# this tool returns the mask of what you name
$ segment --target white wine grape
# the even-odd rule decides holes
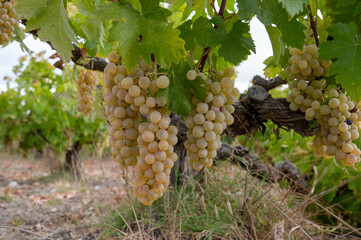
[[[290,92],[286,99],[289,104],[289,108],[293,111],[300,110],[305,113],[305,120],[310,121],[316,119],[320,127],[318,132],[315,137],[313,146],[315,157],[325,156],[326,157],[335,156],[336,160],[340,161],[346,166],[351,166],[360,161],[361,150],[354,144],[351,141],[359,138],[359,129],[361,118],[361,112],[355,108],[355,104],[347,98],[348,97],[337,88],[328,90],[326,88],[326,81],[323,77],[327,76],[328,69],[332,62],[330,61],[318,61],[318,47],[312,44],[305,47],[301,50],[294,48],[290,48],[291,57],[289,61],[291,65],[284,70],[289,77],[289,86]]]
[[[4,0],[0,1],[0,45],[2,45],[10,42],[13,37],[13,34],[16,27],[18,27],[19,23],[19,22],[16,18],[16,13],[15,8],[16,2],[13,0],[7,1],[9,0]]]
[[[103,97],[106,103],[105,112],[110,123],[109,132],[111,136],[109,143],[112,147],[112,158],[119,163],[122,170],[128,166],[136,166],[136,176],[134,193],[142,204],[149,205],[154,201],[162,196],[163,192],[167,189],[170,181],[169,176],[177,158],[173,147],[178,141],[177,137],[178,129],[174,126],[170,126],[169,112],[164,100],[160,97],[156,97],[156,92],[160,89],[169,87],[170,80],[167,76],[160,74],[158,76],[157,70],[147,66],[143,60],[139,60],[139,67],[129,71],[122,65],[117,65],[120,58],[112,52],[108,58],[111,62],[106,67],[104,71],[105,92]],[[141,123],[140,113],[144,114],[150,122],[145,122]]]
[[[89,71],[80,71],[79,77],[77,81],[75,82],[77,86],[78,92],[78,110],[85,116],[87,116],[94,111],[93,103],[95,99],[94,94],[99,80],[97,74],[93,71],[87,70]],[[110,97],[109,98],[108,100],[111,105],[114,105],[116,101],[114,98]]]
[[[185,123],[189,130],[187,133],[188,140],[184,143],[187,150],[187,155],[189,159],[189,163],[196,171],[200,171],[204,167],[211,167],[213,163],[213,158],[215,158],[217,153],[216,149],[220,147],[220,136],[228,125],[231,125],[234,121],[232,114],[236,109],[231,105],[236,102],[239,92],[234,86],[234,84],[231,78],[233,76],[234,72],[233,68],[228,68],[223,72],[218,72],[213,75],[207,77],[212,80],[203,86],[208,90],[206,99],[201,101],[194,96],[192,98],[193,110],[191,115],[186,119]],[[192,70],[190,70],[188,75],[190,75]]]

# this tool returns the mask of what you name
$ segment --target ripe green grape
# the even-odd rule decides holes
[[[234,84],[231,78],[234,73],[233,68],[229,68],[222,72],[220,71],[208,77],[214,81],[209,80],[203,85],[207,90],[207,95],[206,99],[201,101],[194,96],[192,96],[192,100],[193,110],[191,115],[186,120],[185,124],[189,129],[187,133],[188,140],[185,143],[189,160],[189,164],[197,171],[201,170],[204,166],[211,167],[213,163],[212,157],[213,159],[217,154],[216,149],[220,147],[220,136],[227,126],[233,123],[235,118],[231,115],[236,109],[231,105],[236,102],[240,91],[233,87]]]
[[[360,161],[361,150],[351,141],[359,138],[359,127],[361,127],[361,112],[354,108],[355,106],[354,102],[350,101],[344,93],[339,89],[333,89],[327,90],[325,78],[332,61],[318,61],[318,49],[316,45],[308,45],[302,50],[290,48],[290,52],[292,56],[289,61],[291,65],[285,69],[286,73],[290,79],[289,82],[290,93],[286,98],[291,110],[295,111],[300,110],[305,113],[305,120],[312,121],[315,117],[319,126],[319,130],[314,140],[313,149],[316,157],[327,156],[325,157],[335,156],[336,160],[340,161],[346,166],[351,166]],[[215,126],[213,131],[216,132]]]
[[[194,80],[196,78],[197,74],[195,70],[189,70],[187,73],[187,79],[190,80]]]
[[[301,90],[301,91],[306,89],[308,85],[307,81],[305,80],[300,80],[297,84],[298,89]]]
[[[162,89],[167,88],[169,85],[169,79],[168,77],[163,75],[163,76],[158,77],[158,79],[156,81],[157,86]]]
[[[235,73],[233,68],[231,67],[229,67],[225,69],[224,72],[224,76],[227,77],[232,77],[234,74]]]
[[[77,87],[78,91],[78,109],[84,116],[88,116],[90,114],[94,111],[93,103],[95,99],[93,96],[96,89],[96,85],[98,84],[98,78],[96,73],[88,70],[89,71],[83,72],[85,71],[81,71],[79,75],[79,78],[76,82]],[[116,103],[116,98],[113,94],[112,97],[107,98],[107,100],[113,105],[117,104]]]
[[[305,99],[303,95],[297,95],[299,96],[295,97],[294,102],[298,105],[304,104],[303,103]]]
[[[301,60],[298,65],[301,70],[306,69],[308,65],[307,61],[303,60]]]
[[[8,43],[13,37],[13,33],[16,27],[18,26],[19,22],[16,18],[15,5],[15,1],[7,1],[2,0],[0,3],[0,45],[2,45]]]

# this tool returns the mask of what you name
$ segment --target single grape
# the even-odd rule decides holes
[[[353,123],[350,119],[346,119],[345,122],[347,125],[352,125]]]
[[[345,143],[342,147],[342,151],[344,151],[346,153],[351,153],[353,150],[353,146],[349,143]]]
[[[192,80],[194,80],[196,78],[197,74],[195,70],[189,70],[187,73],[187,79]]]
[[[232,77],[234,74],[234,69],[231,67],[229,67],[225,69],[224,72],[224,76],[227,77]]]
[[[156,81],[157,86],[162,89],[167,88],[169,85],[169,79],[168,77],[163,75],[163,76],[158,77]]]

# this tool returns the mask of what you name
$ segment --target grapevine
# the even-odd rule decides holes
[[[360,161],[361,151],[356,145],[361,127],[361,114],[355,101],[360,101],[361,64],[360,25],[361,1],[295,1],[277,0],[257,1],[253,0],[185,1],[148,1],[8,0],[0,0],[0,45],[4,46],[14,39],[23,50],[33,49],[24,40],[30,34],[58,52],[51,57],[61,57],[53,66],[62,69],[69,62],[87,69],[104,73],[103,99],[107,123],[101,123],[107,127],[112,158],[119,163],[121,169],[132,168],[136,174],[134,194],[142,204],[148,205],[162,196],[170,183],[170,172],[177,159],[174,149],[178,141],[177,134],[181,137],[177,152],[188,161],[190,167],[197,171],[211,167],[217,155],[226,157],[223,150],[232,148],[224,143],[220,152],[221,134],[227,129],[228,137],[235,138],[240,135],[251,135],[259,129],[264,133],[270,120],[279,127],[273,130],[277,138],[285,133],[277,130],[293,131],[305,137],[316,135],[313,146],[315,157],[332,157],[345,166],[355,166]],[[8,125],[0,130],[0,137],[5,136],[8,141],[24,138],[18,148],[33,146],[40,149],[43,144],[25,138],[29,129],[50,143],[63,150],[64,134],[57,136],[43,126],[38,127],[46,105],[40,105],[46,100],[34,98],[42,111],[22,110],[15,116],[5,97],[0,103]],[[259,76],[254,78],[248,92],[241,95],[234,87],[234,68],[247,60],[256,50],[255,34],[251,34],[251,22],[256,18],[265,29],[266,39],[273,54],[263,62],[267,65],[264,72],[269,81]],[[78,110],[86,117],[93,112],[95,74],[82,72],[76,82],[78,90]],[[25,78],[28,91],[17,93],[25,97],[41,96],[38,92],[30,94],[39,85],[52,88],[48,81],[59,82],[42,74],[38,64],[31,64],[30,71],[38,74],[34,81],[21,71],[22,65],[14,69],[19,87]],[[76,125],[81,137],[74,135],[74,147],[86,144],[93,135],[87,130],[85,135],[77,119],[68,122]],[[280,92],[271,90],[285,83],[288,76],[290,92],[286,99],[275,97]],[[24,128],[16,122],[28,116],[34,119],[35,129],[28,123]],[[252,173],[270,176],[265,171],[256,169],[258,164],[252,164]],[[49,128],[66,121],[54,119],[49,121]],[[115,48],[122,58],[111,52],[107,59],[101,58]],[[320,174],[314,176],[328,176],[320,172],[323,166],[314,164]],[[61,93],[67,89],[57,84],[53,86]],[[85,122],[97,120],[96,115],[92,114],[92,118],[84,118]],[[69,71],[63,71],[64,78],[58,80],[65,80]],[[179,169],[184,171],[182,158]],[[177,127],[170,125],[172,111],[172,121]],[[285,69],[290,54],[289,67]],[[264,144],[275,144],[272,140]],[[101,129],[94,125],[98,133]]]
[[[239,94],[238,89],[234,88],[234,84],[231,78],[234,74],[233,68],[228,68],[223,72],[219,72],[211,77],[206,83],[205,86],[208,94],[205,101],[201,101],[194,96],[192,97],[193,110],[191,114],[186,120],[186,125],[188,129],[187,135],[188,139],[185,143],[189,160],[189,163],[195,170],[200,171],[204,166],[208,168],[213,165],[213,160],[217,154],[217,149],[221,147],[221,140],[220,136],[227,127],[227,125],[231,125],[234,121],[232,114],[235,110],[233,105],[236,101]],[[187,72],[187,78],[193,81],[196,77],[196,73],[193,69]],[[205,74],[201,73],[198,75],[205,79]]]
[[[95,99],[94,94],[95,89],[98,82],[98,78],[95,72],[93,71],[81,71],[79,75],[79,79],[76,82],[76,83],[78,90],[78,104],[79,104],[78,108],[81,113],[85,116],[87,116],[94,111],[93,103]]]
[[[326,85],[326,80],[322,77],[327,77],[328,70],[332,61],[318,61],[318,49],[316,45],[308,45],[301,50],[294,48],[290,48],[290,52],[292,56],[289,61],[292,65],[287,67],[285,70],[288,75],[290,92],[286,99],[290,104],[290,110],[295,111],[300,110],[305,113],[305,120],[310,121],[316,119],[318,124],[320,124],[320,128],[314,140],[313,148],[315,156],[319,157],[323,156],[328,157],[335,156],[335,159],[342,162],[345,166],[352,166],[360,161],[361,150],[351,141],[359,138],[359,130],[361,126],[361,113],[356,107],[355,103],[349,99],[339,88],[328,89]]]
[[[15,8],[14,8],[16,4],[14,0],[9,1],[7,0],[0,0],[0,45],[10,42],[11,38],[13,37],[13,33],[15,29],[18,25],[18,22],[16,18]]]
[[[137,177],[135,181],[135,186],[134,193],[144,205],[149,205],[155,200],[161,197],[170,183],[169,176],[174,163],[177,159],[177,155],[174,151],[173,147],[178,141],[177,137],[178,129],[174,126],[170,126],[170,111],[167,109],[163,99],[156,96],[157,90],[167,88],[169,84],[169,78],[165,75],[157,72],[157,64],[154,62],[154,69],[150,68],[141,60],[138,68],[128,72],[124,65],[116,65],[119,59],[112,51],[107,58],[111,61],[104,70],[105,78],[105,93],[104,98],[108,106],[104,109],[110,123],[109,132],[111,136],[109,143],[112,147],[112,153],[113,159],[119,162],[122,169],[124,169],[128,166],[136,166],[136,171]],[[146,120],[141,118],[141,114],[146,115]]]

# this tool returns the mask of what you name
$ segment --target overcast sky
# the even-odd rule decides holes
[[[255,18],[251,22],[251,34],[256,46],[256,54],[252,54],[249,58],[237,67],[237,77],[235,85],[242,92],[247,89],[254,75],[263,75],[263,70],[264,66],[263,61],[268,57],[272,55],[272,47],[267,33],[264,26]],[[0,48],[0,91],[6,90],[6,85],[4,80],[4,76],[14,76],[11,69],[18,63],[18,59],[26,54],[20,49],[20,45],[16,42],[14,42],[4,48]],[[46,51],[46,57],[48,57],[56,51],[52,51],[49,45],[38,40],[34,40],[32,36],[28,36],[24,41],[30,50],[35,52]]]

